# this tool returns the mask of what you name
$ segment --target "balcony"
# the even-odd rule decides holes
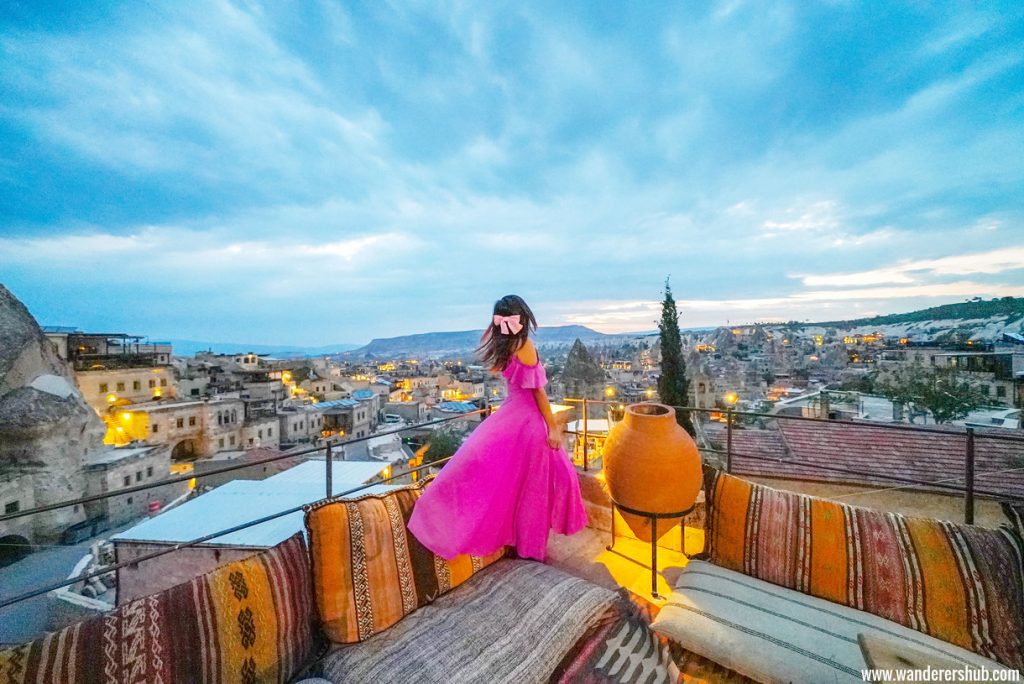
[[[697,418],[699,447],[710,472],[728,473],[787,492],[823,496],[829,505],[856,504],[890,513],[963,520],[991,529],[1006,521],[999,502],[1024,503],[1024,437],[1004,431],[920,428],[800,418],[727,410],[721,423],[709,419],[713,411],[681,407]],[[603,431],[617,421],[616,402],[567,399],[577,406],[577,419],[566,436],[568,450],[576,462],[591,526],[573,537],[551,537],[546,565],[596,586],[626,591],[630,601],[649,618],[670,606],[669,599],[694,556],[705,551],[707,520],[703,500],[681,526],[651,545],[632,536],[621,517],[610,506],[601,473]],[[201,534],[183,530],[181,539],[151,546],[68,578],[35,587],[5,585],[0,591],[0,624],[6,623],[1,640],[20,641],[36,635],[22,632],[13,640],[9,621],[27,620],[25,608],[44,610],[48,594],[68,586],[82,588],[92,580],[143,567],[167,568],[175,581],[187,580],[189,568],[206,571],[252,552],[253,548],[222,543],[219,538],[252,530],[272,530],[284,520],[298,520],[319,499],[348,500],[387,485],[404,484],[437,466],[392,465],[368,483],[350,487],[337,482],[337,448],[326,445],[207,471],[194,477],[229,478],[231,470],[306,458],[323,458],[323,475],[306,494],[294,493],[285,506],[259,505],[253,495],[236,499],[254,503],[250,512],[236,510],[218,526],[216,517],[206,521]],[[675,665],[685,675],[708,681],[748,681],[724,664],[666,641]],[[486,409],[392,431],[398,433],[479,417]],[[26,510],[0,516],[0,525],[21,520],[37,511]],[[117,492],[119,496],[174,482],[170,479]],[[199,555],[218,563],[196,564]],[[279,528],[275,544],[289,529]],[[87,500],[63,503],[67,506],[86,504]],[[480,569],[482,579],[492,571]],[[458,588],[446,596],[460,596]],[[177,477],[183,482],[194,474]]]

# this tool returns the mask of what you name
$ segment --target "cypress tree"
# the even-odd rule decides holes
[[[661,372],[658,383],[658,390],[661,401],[666,404],[674,406],[688,406],[688,383],[679,327],[677,307],[671,291],[668,278],[666,277],[661,319],[659,323],[661,354]],[[676,414],[677,422],[693,436],[694,430],[689,413],[677,409]]]

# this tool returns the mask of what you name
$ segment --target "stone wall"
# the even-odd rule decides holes
[[[211,571],[224,564],[246,558],[265,549],[260,548],[202,547],[183,548],[156,558],[129,565],[118,570],[118,585],[117,602],[119,606],[136,598],[159,592]],[[115,554],[117,563],[128,561],[166,548],[170,545],[149,544],[137,542],[115,542]]]

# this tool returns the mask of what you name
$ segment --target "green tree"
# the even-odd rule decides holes
[[[423,457],[424,464],[429,464],[451,456],[456,452],[461,445],[464,438],[463,434],[448,427],[441,427],[432,431],[427,443],[428,448]]]
[[[659,323],[661,356],[661,371],[658,383],[658,392],[662,403],[674,406],[684,406],[688,404],[688,383],[685,360],[683,355],[681,337],[678,323],[679,317],[675,301],[670,288],[669,281],[666,277],[661,319]],[[694,428],[688,411],[684,412],[677,409],[676,414],[677,422],[693,436]]]
[[[955,368],[929,368],[918,362],[900,368],[879,379],[876,383],[876,388],[882,395],[899,404],[927,409],[937,424],[948,423],[965,417],[972,411],[985,403],[986,397],[980,390],[958,376]]]

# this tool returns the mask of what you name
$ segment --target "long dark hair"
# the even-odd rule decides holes
[[[504,370],[513,355],[527,340],[531,330],[536,331],[537,323],[535,316],[524,300],[516,295],[506,295],[495,302],[492,315],[508,316],[519,315],[522,327],[517,334],[503,334],[500,326],[494,324],[493,319],[489,321],[476,351],[483,363],[489,364],[491,368],[500,371]]]

